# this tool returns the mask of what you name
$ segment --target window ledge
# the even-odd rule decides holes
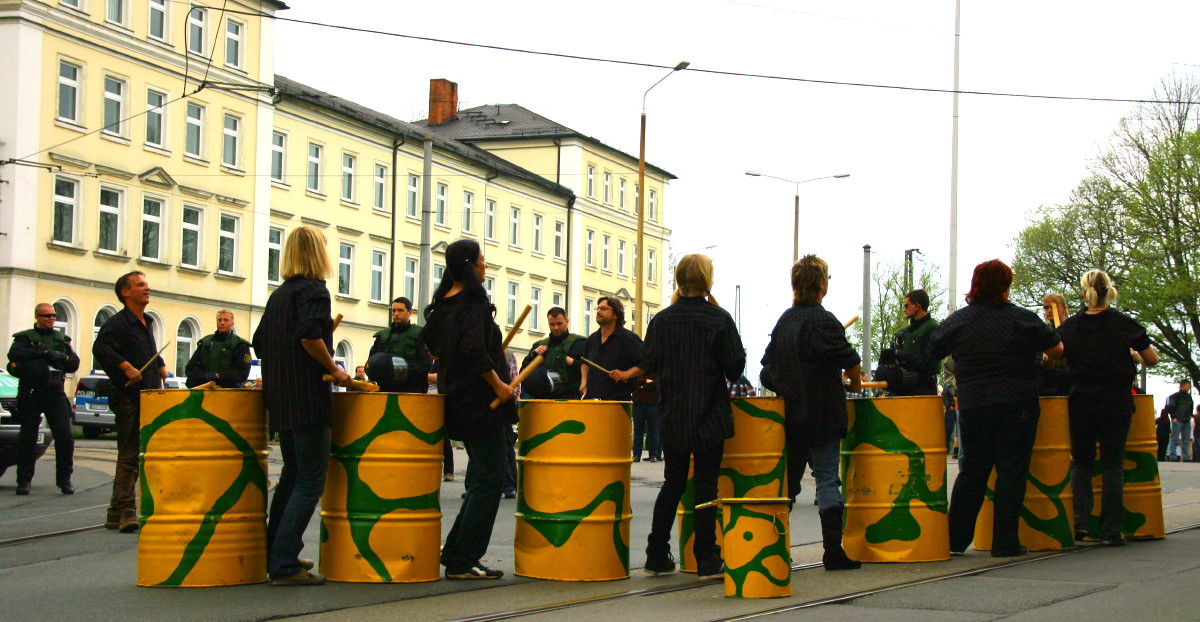
[[[326,200],[328,196],[319,191],[310,188],[306,188],[305,192],[307,196],[317,199],[322,200]]]
[[[155,259],[147,258],[139,258],[136,263],[140,266],[163,270],[167,270],[172,266]]]
[[[177,271],[181,273],[186,274],[197,276],[208,276],[210,272],[194,267],[190,267],[182,265],[176,267]]]
[[[555,263],[566,265],[566,259],[563,257],[554,257],[553,259]]]
[[[291,186],[287,183],[281,180],[271,179],[271,184],[276,188],[284,190],[290,190]]]
[[[531,251],[532,256],[536,258],[543,259],[545,259],[545,254],[542,252],[538,251],[534,250],[536,251]]]
[[[379,301],[369,301],[367,305],[371,308],[386,310],[390,310],[390,304],[385,302]]]
[[[342,206],[354,209],[360,209],[360,204],[354,201],[346,199],[344,197],[340,199],[340,203]]]
[[[409,215],[406,213],[405,217],[408,222],[415,224],[420,225],[422,222],[420,218]]]
[[[372,212],[377,215],[385,217],[390,217],[391,213],[388,209],[376,207],[372,206]]]
[[[173,52],[175,51],[175,47],[168,41],[163,39],[159,39],[149,35],[147,35],[146,41],[151,44],[162,48],[165,50]]]
[[[198,156],[186,153],[184,153],[183,157],[183,161],[200,166],[207,167],[210,165],[210,162]]]
[[[517,245],[510,244],[509,246],[509,250],[511,251],[518,252],[523,252],[523,248],[521,246]]]
[[[97,250],[92,253],[95,258],[121,263],[128,263],[132,258],[126,255],[121,255],[111,252]]]
[[[58,127],[85,134],[88,132],[87,128],[72,121],[60,118],[55,118],[55,125]]]
[[[127,146],[131,144],[131,140],[118,134],[113,134],[102,130],[99,134],[100,138],[113,142]]]
[[[220,166],[220,170],[226,173],[238,176],[246,176],[246,171],[240,168],[223,163]]]
[[[499,246],[499,242],[493,239],[489,239],[485,238],[483,242],[487,245],[494,246]]]
[[[143,146],[144,151],[145,151],[165,156],[171,156],[172,152],[160,146],[155,145],[150,143],[144,143]]]
[[[335,296],[338,301],[346,302],[356,304],[360,302],[361,299],[340,293]]]
[[[541,336],[546,334],[545,331],[538,329],[530,328],[527,333],[532,336]]]
[[[79,16],[90,18],[90,15],[85,11],[78,7],[62,4],[61,3],[57,6],[61,9],[66,10]]]
[[[64,242],[56,241],[47,242],[47,249],[59,251],[81,256],[86,254],[87,250]]]
[[[434,223],[434,228],[446,232],[451,232],[451,228],[448,226],[444,224],[440,224]]]
[[[238,276],[233,274],[217,272],[214,276],[216,279],[240,283],[245,281],[247,277]]]

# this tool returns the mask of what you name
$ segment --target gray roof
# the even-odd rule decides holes
[[[606,144],[599,140],[544,117],[517,104],[491,104],[458,111],[457,118],[435,126],[429,125],[428,119],[413,123],[445,137],[467,142],[480,142],[494,140],[516,140],[527,138],[579,137],[604,146],[637,161],[638,157]],[[668,179],[678,178],[662,168],[647,163],[647,168],[653,168]]]
[[[574,194],[571,190],[488,152],[481,148],[440,134],[436,135],[428,129],[390,116],[276,74],[275,83],[278,97],[290,98],[346,116],[386,132],[417,142],[423,141],[427,136],[432,136],[435,148],[458,155],[503,175],[522,180],[564,197],[573,198]]]

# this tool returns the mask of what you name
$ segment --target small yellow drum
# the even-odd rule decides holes
[[[632,434],[631,402],[583,400],[524,400],[519,403],[517,522],[515,536],[515,571],[518,575],[546,579],[574,581],[599,581],[629,578],[630,481]]]
[[[387,583],[425,582],[439,580],[441,518],[439,494],[442,473],[443,395],[352,392],[333,393],[332,448],[324,494],[321,501],[321,571],[332,581]]]
[[[725,564],[725,596],[743,598],[767,598],[786,597],[791,595],[789,519],[789,498],[724,498],[719,501],[723,511],[724,546],[722,552]]]
[[[949,558],[948,510],[946,476],[946,452],[943,402],[939,396],[848,399],[849,431],[842,443],[841,454],[846,510],[843,544],[846,553],[850,558],[867,562],[909,562],[945,560]]]
[[[261,390],[202,390],[174,389],[141,392],[141,531],[138,541],[138,586],[189,587],[249,584],[266,581],[266,552],[267,425]]]

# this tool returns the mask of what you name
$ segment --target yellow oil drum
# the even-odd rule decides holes
[[[849,429],[841,450],[841,468],[846,504],[843,547],[850,558],[867,562],[912,562],[945,560],[949,558],[948,510],[946,476],[946,452],[943,402],[939,396],[864,398],[848,400]]]
[[[630,481],[632,430],[631,402],[580,400],[524,400],[519,403],[518,452],[518,488],[514,562],[516,575],[546,579],[573,581],[599,581],[629,578]]]
[[[333,425],[331,433],[331,454],[321,506],[320,571],[333,581],[382,583],[402,583],[436,581],[440,576],[441,511],[439,494],[442,473],[443,411],[444,395],[353,392],[333,393]]]
[[[783,498],[787,492],[785,449],[784,399],[776,397],[752,397],[731,399],[735,434],[724,442],[723,455],[718,482],[718,498]],[[693,550],[694,538],[693,508],[694,504],[694,483],[689,469],[688,483],[677,511],[680,570],[684,572],[696,573],[697,566]],[[722,523],[724,514],[719,514],[717,528],[717,543],[722,544]]]
[[[1124,501],[1125,513],[1122,534],[1128,539],[1161,539],[1165,537],[1161,485],[1157,459],[1157,442],[1155,426],[1155,412],[1153,395],[1135,395],[1134,399],[1135,409],[1126,443],[1124,477]],[[1099,538],[1102,485],[1098,450],[1093,480],[1094,501],[1092,514],[1089,521],[1088,533],[1091,538]]]
[[[1032,551],[1062,550],[1074,546],[1073,499],[1070,472],[1071,464],[1067,397],[1042,397],[1040,401],[1040,416],[1027,479],[1025,500],[1020,510],[1019,533],[1020,543]],[[996,474],[993,468],[984,502],[977,519],[973,548],[984,551],[991,550],[993,541],[993,499]]]
[[[774,598],[791,596],[791,564],[789,526],[789,499],[784,497],[770,498],[724,498],[720,499],[724,537],[723,555],[725,563],[724,587],[726,597],[749,598]]]
[[[140,416],[141,488],[137,582],[138,586],[195,587],[259,583],[267,580],[266,513],[268,431],[262,391],[237,389],[201,390],[174,389],[142,391]]]

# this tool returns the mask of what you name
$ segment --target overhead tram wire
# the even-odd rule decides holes
[[[928,87],[917,87],[784,76],[744,72],[697,68],[689,65],[684,71],[724,76],[763,79],[833,86],[844,86],[913,92],[972,95],[1031,99],[1115,103],[1162,104],[1183,104],[1198,105],[1200,101],[1135,98],[1098,97],[1034,94],[973,90],[959,90]],[[658,69],[675,69],[673,65],[613,59],[556,52],[551,52],[414,35],[279,16],[256,11],[222,8],[211,8],[234,14],[367,34],[373,34],[398,38],[530,55]],[[175,3],[186,4],[185,0],[168,0]]]

